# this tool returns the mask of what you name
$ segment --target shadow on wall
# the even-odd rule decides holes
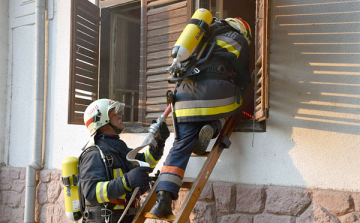
[[[279,44],[271,49],[271,54],[276,54],[275,61],[272,60],[271,77],[276,83],[271,83],[269,87],[284,89],[279,91],[275,89],[272,93],[281,95],[275,95],[277,101],[271,100],[271,107],[283,106],[291,106],[295,127],[358,135],[360,131],[360,44],[359,40],[360,30],[360,22],[358,18],[360,7],[360,1],[341,1],[321,3],[313,3],[313,1],[305,1],[298,4],[289,4],[289,1],[281,0],[276,2],[275,9],[275,18],[272,36]],[[285,69],[276,66],[276,64],[287,65]],[[293,95],[285,95],[281,92],[292,92]],[[284,74],[281,69],[286,70]]]

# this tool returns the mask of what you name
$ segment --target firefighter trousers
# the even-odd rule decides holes
[[[178,139],[174,141],[173,146],[170,151],[164,163],[164,166],[162,167],[159,182],[156,191],[167,191],[172,193],[174,201],[178,198],[178,193],[180,189],[185,170],[194,147],[195,140],[197,139],[200,131],[203,126],[212,122],[213,121],[207,122],[194,122],[178,123]],[[221,125],[220,121],[216,120],[214,124],[217,126]],[[216,136],[219,131],[215,133]]]

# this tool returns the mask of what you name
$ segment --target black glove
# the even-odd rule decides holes
[[[137,167],[124,174],[125,183],[123,180],[124,187],[129,191],[129,187],[131,189],[133,189],[137,187],[141,187],[141,190],[146,189],[149,187],[149,177],[148,173],[152,172],[152,169],[149,167]]]
[[[158,135],[156,138],[157,142],[160,143],[162,142],[164,144],[167,138],[169,137],[170,133],[170,132],[165,122],[161,122],[159,126]]]

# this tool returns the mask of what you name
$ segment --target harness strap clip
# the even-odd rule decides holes
[[[200,73],[200,69],[199,69],[196,67],[195,67],[192,72],[191,75],[195,75],[199,73]]]
[[[67,177],[62,177],[62,182],[64,186],[75,186],[77,185],[79,180],[79,176],[77,175],[71,175]],[[73,182],[71,185],[70,180],[72,177],[72,182]]]

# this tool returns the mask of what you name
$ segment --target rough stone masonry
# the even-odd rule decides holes
[[[311,223],[351,223],[360,222],[360,192],[353,192],[329,190],[309,189],[294,187],[249,185],[220,182],[208,182],[203,191],[189,218],[188,223]],[[60,170],[41,170],[38,175],[36,215],[36,222],[52,223],[71,222],[65,217],[64,196]],[[25,168],[18,168],[5,166],[0,169],[0,223],[17,222],[23,222],[25,190]],[[178,200],[173,202],[174,214],[179,210],[186,197],[188,190],[182,189]],[[146,223],[165,223],[165,221],[157,221],[148,219]]]

